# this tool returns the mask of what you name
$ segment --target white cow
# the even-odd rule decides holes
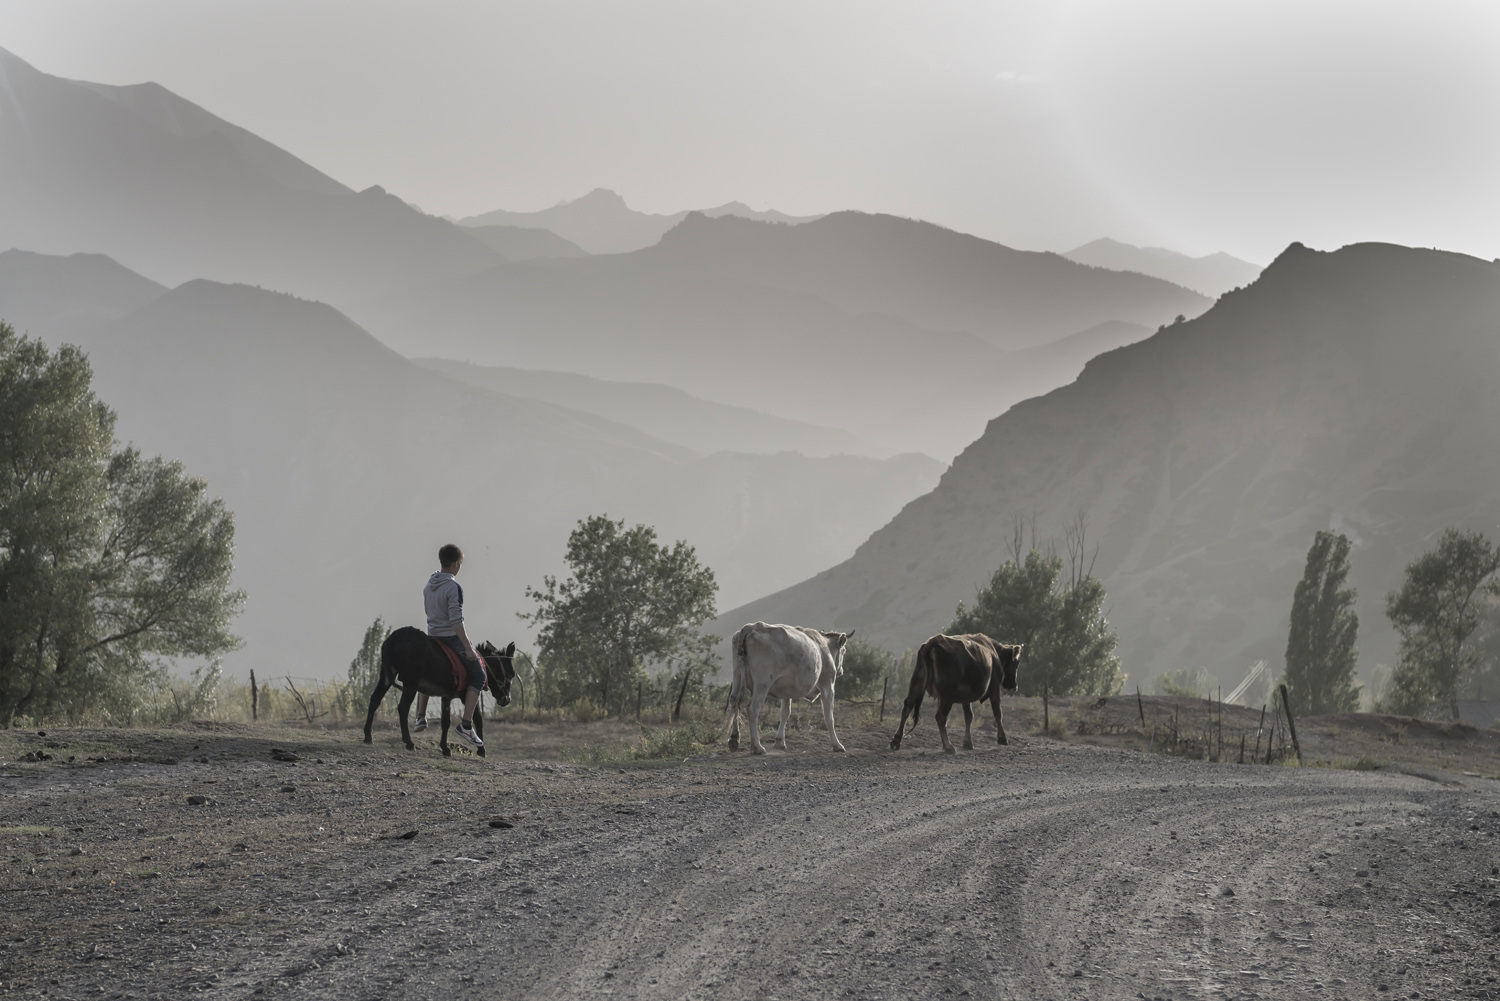
[[[742,626],[731,639],[733,669],[729,706],[731,721],[729,749],[739,749],[739,705],[748,696],[748,717],[751,748],[754,754],[765,754],[759,731],[760,714],[767,697],[781,701],[780,721],[776,735],[777,747],[786,750],[786,730],[792,698],[813,698],[815,691],[822,696],[825,719],[834,750],[845,751],[835,732],[833,713],[835,679],[842,673],[841,660],[844,647],[853,633],[827,632],[804,627],[755,622]]]

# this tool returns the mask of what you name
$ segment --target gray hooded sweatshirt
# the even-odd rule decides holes
[[[424,588],[424,597],[428,626],[427,633],[432,636],[456,636],[458,627],[463,624],[463,591],[453,575],[445,572],[433,572]]]

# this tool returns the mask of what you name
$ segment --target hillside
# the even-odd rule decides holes
[[[12,249],[0,253],[0,301],[5,307],[0,317],[22,333],[32,330],[47,332],[49,336],[67,338],[77,332],[129,314],[167,291],[166,287],[141,276],[104,255],[76,253],[64,258]]]
[[[895,315],[925,329],[968,332],[1005,351],[1034,346],[1112,320],[1156,326],[1180,314],[1195,316],[1210,304],[1202,295],[1144,276],[1088,268],[1054,254],[1022,251],[925,222],[884,215],[844,211],[792,228],[730,217],[715,219],[691,213],[655,246],[636,255],[663,271],[704,271],[733,276],[750,283],[812,294],[850,313]]]
[[[611,381],[664,383],[699,397],[788,419],[850,431],[887,452],[917,451],[947,459],[976,438],[988,420],[1014,403],[1072,380],[1088,357],[1079,347],[1166,322],[1183,310],[1197,311],[1207,300],[1159,280],[1083,267],[1053,255],[1021,252],[918,222],[841,213],[793,227],[729,217],[689,216],[656,246],[636,253],[510,263],[478,274],[400,290],[358,305],[351,314],[384,342],[409,355],[448,357],[481,365],[573,372]],[[1031,354],[1014,354],[995,345],[1005,330]],[[1091,328],[1095,333],[1065,345],[1063,339]]]
[[[627,253],[653,245],[689,213],[685,211],[662,214],[644,213],[631,209],[619,193],[599,187],[581,197],[543,210],[528,212],[496,210],[460,220],[461,225],[475,228],[497,225],[548,230],[595,254]],[[759,212],[740,202],[730,202],[701,212],[714,218],[728,215],[761,221],[794,225],[815,219],[819,216],[795,217],[774,210]]]
[[[277,147],[153,83],[119,87],[67,80],[41,72],[0,48],[0,248],[17,247],[46,253],[101,252],[169,286],[197,277],[252,283],[334,302],[349,301],[393,286],[477,271],[503,258],[460,226],[421,213],[376,186],[357,193]]]
[[[1204,665],[1229,686],[1257,659],[1281,663],[1292,593],[1315,530],[1334,527],[1354,539],[1351,582],[1359,589],[1361,669],[1393,661],[1396,644],[1382,612],[1385,593],[1399,585],[1403,567],[1450,525],[1495,532],[1500,520],[1500,458],[1492,444],[1500,419],[1500,266],[1461,255],[1368,243],[1325,254],[1294,244],[1245,290],[1226,295],[1205,315],[1096,358],[1073,384],[1012,407],[957,459],[934,491],[913,502],[847,560],[794,587],[725,614],[722,629],[756,618],[859,628],[899,650],[942,628],[1003,560],[1014,517],[1036,518],[1039,534],[1061,543],[1064,527],[1078,511],[1086,513],[1126,670],[1143,685],[1163,670]]]
[[[516,261],[550,257],[573,257],[586,256],[587,252],[577,245],[545,229],[503,225],[481,225],[466,227],[465,231],[491,248],[508,261]]]
[[[1111,270],[1133,272],[1153,276],[1216,299],[1225,292],[1250,284],[1261,273],[1262,267],[1221,252],[1196,258],[1163,248],[1135,246],[1104,238],[1066,252],[1063,256],[1078,263]]]
[[[513,396],[539,399],[629,425],[659,439],[688,448],[702,455],[723,451],[768,454],[791,450],[811,457],[844,454],[877,455],[880,450],[844,431],[783,419],[747,408],[714,403],[662,384],[613,382],[569,373],[474,365],[439,359],[415,359],[416,363],[463,382]]]
[[[330,307],[248,287],[196,281],[156,296],[132,313],[68,335],[90,354],[97,393],[119,413],[117,433],[146,451],[180,459],[236,512],[237,582],[251,596],[238,628],[249,645],[229,666],[270,663],[295,676],[342,672],[365,626],[378,614],[397,624],[417,619],[416,593],[438,544],[455,539],[471,554],[464,573],[477,632],[498,640],[523,635],[514,613],[525,607],[524,588],[560,571],[566,536],[578,519],[600,513],[655,525],[665,539],[687,538],[720,577],[721,608],[790,582],[843,557],[910,498],[932,487],[943,467],[920,455],[886,460],[721,454],[706,458],[591,414],[465,385],[405,360]],[[52,259],[61,271],[73,267],[72,259]],[[31,333],[57,341],[36,323]],[[0,318],[11,305],[0,297]]]

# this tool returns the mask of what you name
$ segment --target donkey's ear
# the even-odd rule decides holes
[[[504,654],[505,657],[512,657],[515,651],[516,645],[514,641],[511,641],[505,649]]]

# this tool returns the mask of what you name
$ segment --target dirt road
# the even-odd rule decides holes
[[[397,753],[390,738],[370,749],[341,733],[291,741],[300,761],[273,761],[270,740],[246,733],[158,735],[120,760],[91,761],[89,734],[52,734],[52,762],[13,763],[27,742],[9,744],[0,776],[0,887],[5,891],[0,979],[13,997],[172,998],[199,991],[226,998],[904,998],[940,995],[1011,998],[1500,997],[1500,788],[1490,779],[1203,763],[1026,737],[949,757],[919,745],[896,755],[878,749],[883,732],[845,734],[849,754],[826,753],[817,734],[795,734],[791,753],[721,755],[663,766],[591,767]]]

